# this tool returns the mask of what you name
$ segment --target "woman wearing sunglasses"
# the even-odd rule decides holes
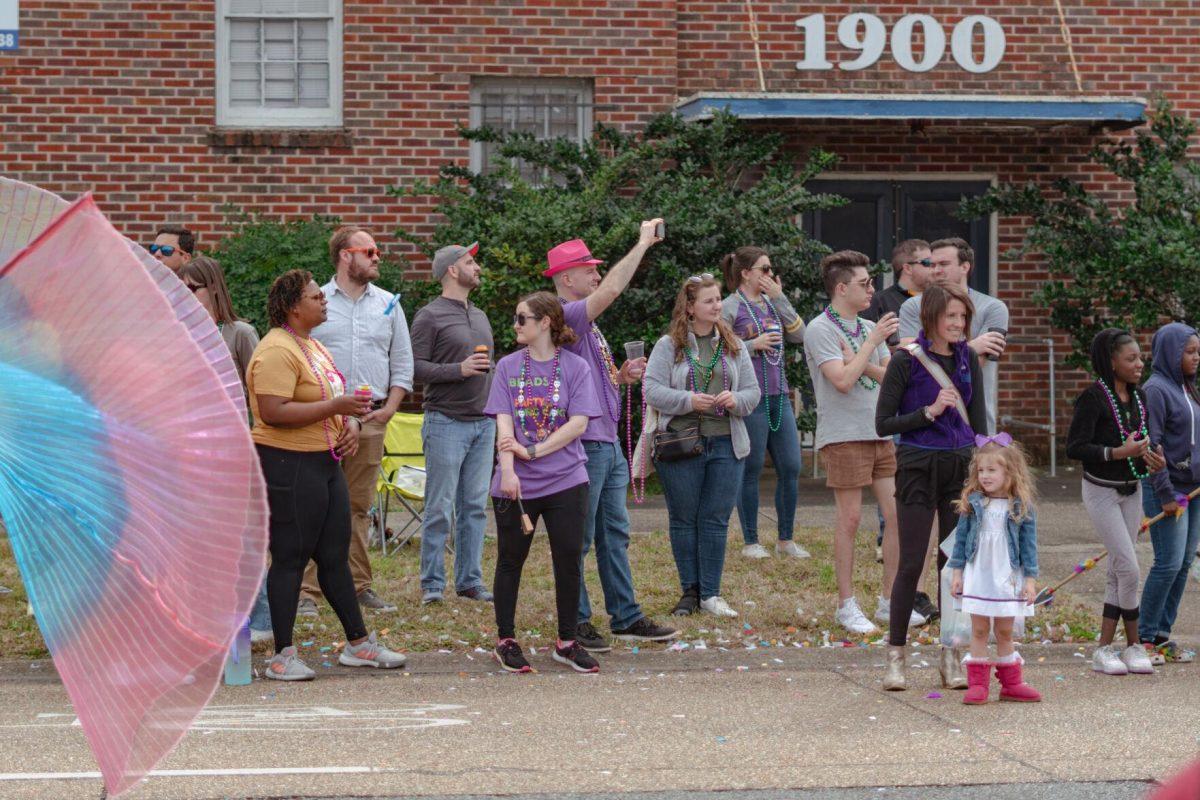
[[[644,433],[640,449],[652,444],[654,464],[664,488],[669,516],[669,533],[683,594],[672,613],[681,617],[701,610],[720,617],[738,616],[720,595],[729,519],[741,484],[745,460],[752,450],[745,420],[760,403],[761,393],[748,350],[722,318],[721,286],[709,273],[688,278],[678,292],[668,330],[651,351],[644,379],[646,404],[658,414],[657,427]],[[635,454],[635,464],[645,462]]]
[[[309,272],[290,269],[275,280],[267,297],[271,329],[256,348],[246,376],[255,423],[252,432],[266,483],[270,513],[269,546],[271,558],[267,586],[276,652],[264,672],[268,678],[287,681],[313,680],[316,674],[299,659],[292,639],[303,574],[310,559],[317,563],[320,588],[340,620],[347,641],[338,659],[343,666],[402,667],[406,657],[379,644],[365,628],[348,561],[351,530],[350,502],[346,480],[338,461],[358,451],[359,417],[369,412],[370,400],[347,392],[344,379],[326,348],[310,332],[326,320],[326,297]]]
[[[544,518],[552,557],[559,632],[552,658],[578,672],[599,672],[599,664],[575,639],[581,579],[581,560],[589,491],[586,456],[580,439],[590,420],[602,413],[587,361],[563,347],[576,341],[575,333],[566,325],[559,298],[547,292],[536,292],[519,301],[514,319],[517,343],[524,347],[498,361],[484,413],[496,419],[498,460],[490,489],[497,526],[498,551],[493,593],[498,636],[494,657],[506,671],[524,673],[532,670],[515,638],[515,614],[521,575],[538,520]]]
[[[741,555],[755,559],[769,558],[770,554],[758,541],[759,480],[766,456],[770,452],[776,475],[775,504],[777,523],[776,553],[796,558],[807,558],[810,554],[794,542],[794,521],[798,497],[798,481],[802,464],[801,449],[786,376],[785,343],[798,345],[803,342],[805,325],[784,294],[781,280],[773,271],[769,255],[760,247],[744,246],[722,258],[722,269],[727,291],[734,292],[722,302],[722,319],[746,342],[762,395],[760,403],[745,420],[750,446],[737,504],[744,544]]]
[[[200,303],[209,313],[216,324],[231,355],[245,391],[247,369],[255,349],[259,342],[259,336],[253,326],[238,317],[234,312],[231,296],[225,281],[222,268],[217,260],[204,256],[198,256],[188,261],[180,270],[179,276]]]

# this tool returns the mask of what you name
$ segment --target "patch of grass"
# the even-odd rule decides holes
[[[760,561],[741,557],[741,537],[734,526],[729,537],[721,594],[741,615],[736,619],[719,619],[701,614],[681,619],[668,616],[681,592],[666,531],[633,537],[630,554],[637,598],[646,614],[679,628],[687,642],[703,640],[711,647],[763,642],[820,646],[826,631],[833,641],[879,640],[883,633],[870,637],[850,637],[834,624],[836,592],[832,561],[832,534],[828,530],[808,527],[797,530],[797,539],[814,557],[802,560],[774,556]],[[494,642],[495,626],[492,606],[455,597],[451,589],[444,603],[421,607],[417,539],[413,544],[386,558],[374,553],[375,591],[398,606],[397,613],[368,615],[368,627],[379,630],[389,645],[407,651],[490,649]],[[543,526],[539,527],[523,576],[517,612],[517,632],[524,645],[542,646],[553,641],[557,628],[550,557]],[[0,658],[42,658],[48,654],[34,620],[26,615],[26,599],[7,539],[0,539],[0,584],[14,589],[12,594],[0,596]],[[1046,611],[1040,611],[1026,640],[1089,641],[1096,639],[1095,613],[1061,594]],[[854,579],[856,594],[865,613],[871,617],[876,607],[882,566],[874,561],[874,534],[862,530],[858,541]],[[341,641],[342,631],[329,606],[319,602],[320,617],[297,620],[296,643],[312,642],[312,649]],[[589,557],[585,575],[597,627],[607,632],[607,618],[593,559]],[[488,584],[495,570],[496,542],[489,538],[484,547],[483,573]],[[923,628],[922,636],[937,639],[937,624]],[[447,574],[452,576],[452,561],[447,557]],[[772,550],[774,542],[764,539],[764,545]]]

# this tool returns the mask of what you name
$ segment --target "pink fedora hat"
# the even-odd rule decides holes
[[[551,277],[560,272],[573,268],[591,265],[603,264],[604,262],[593,257],[583,240],[575,239],[561,243],[547,252],[547,258],[548,268],[542,272],[544,277]]]

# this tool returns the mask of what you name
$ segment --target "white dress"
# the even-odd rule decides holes
[[[1034,614],[1033,606],[1026,604],[1022,596],[1024,581],[1023,569],[1012,565],[1008,550],[1007,522],[1009,503],[1008,499],[990,498],[983,509],[983,517],[977,549],[973,559],[964,566],[963,591],[960,603],[961,612],[992,617],[1028,617]]]

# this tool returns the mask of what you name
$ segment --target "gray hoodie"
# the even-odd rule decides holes
[[[1176,493],[1189,493],[1200,485],[1200,409],[1186,387],[1181,365],[1183,351],[1190,337],[1198,335],[1195,329],[1183,323],[1168,323],[1155,333],[1152,343],[1152,375],[1143,387],[1146,395],[1149,433],[1152,446],[1162,445],[1167,463],[1167,469],[1151,475],[1150,480],[1160,504],[1173,501]],[[1190,380],[1195,387],[1195,375]]]

